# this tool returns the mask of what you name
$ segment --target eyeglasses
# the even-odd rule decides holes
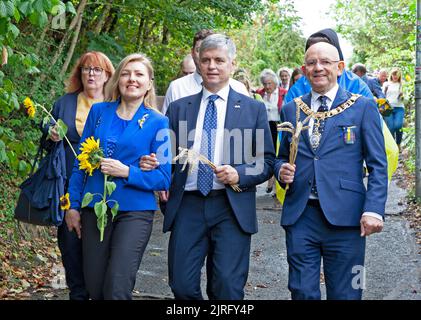
[[[84,74],[89,74],[91,71],[92,69],[93,74],[97,76],[101,75],[103,71],[103,69],[99,67],[81,67],[81,72]]]
[[[318,62],[320,66],[325,67],[330,67],[335,63],[339,62],[339,60],[336,61],[327,59],[322,59],[320,60],[315,59],[309,60],[305,61],[305,65],[307,68],[311,68],[315,67]]]

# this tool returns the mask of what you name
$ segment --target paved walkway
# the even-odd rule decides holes
[[[393,180],[389,189],[385,227],[382,233],[370,236],[367,240],[366,263],[366,289],[364,293],[364,299],[373,300],[389,299],[404,300],[421,300],[421,257],[417,252],[413,230],[409,228],[409,224],[399,213],[405,208],[399,203],[404,203],[405,190],[399,188]],[[288,268],[286,258],[284,231],[279,224],[280,210],[270,195],[265,194],[265,185],[260,185],[258,189],[258,212],[259,232],[252,237],[251,261],[249,277],[246,288],[246,299],[255,300],[288,300],[290,296],[287,286]],[[135,296],[139,299],[151,299],[156,298],[169,299],[173,297],[168,285],[167,268],[167,246],[169,234],[162,234],[162,214],[157,214],[152,236],[144,256],[138,275]],[[202,288],[204,288],[205,279],[203,275],[202,280]]]

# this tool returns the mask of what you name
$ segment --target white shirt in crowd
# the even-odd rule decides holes
[[[392,107],[399,107],[404,108],[403,99],[399,98],[399,95],[402,89],[402,87],[401,83],[389,81],[390,82],[385,82],[383,86],[383,91],[385,94],[386,98]]]
[[[219,97],[215,102],[217,113],[217,125],[215,141],[214,154],[213,159],[209,159],[217,166],[222,164],[223,158],[223,147],[224,129],[228,98],[230,86],[228,85],[216,93]],[[193,150],[198,153],[200,153],[203,125],[206,109],[208,104],[209,96],[214,94],[203,88],[203,93],[200,107],[197,119],[193,146]],[[197,190],[197,186],[198,164],[197,164],[187,178],[185,188],[186,191],[190,191]],[[225,188],[224,184],[220,183],[214,174],[213,189],[223,189]]]
[[[202,76],[195,71],[194,73],[185,76],[175,80],[171,82],[169,87],[166,93],[163,105],[161,112],[164,114],[167,112],[168,107],[170,103],[184,97],[190,96],[199,93],[202,89]],[[229,83],[233,90],[242,94],[249,96],[249,94],[244,84],[234,79],[230,78]]]
[[[279,113],[278,106],[277,107],[279,96],[279,91],[277,87],[270,95],[270,97],[265,91],[263,98],[266,108],[267,113],[268,121],[280,121],[280,117]]]

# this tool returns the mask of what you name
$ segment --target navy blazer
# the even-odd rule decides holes
[[[382,86],[381,86],[379,81],[378,78],[375,78],[365,75],[361,77],[362,80],[367,83],[368,86],[373,94],[377,99],[382,98],[386,98],[382,90]]]
[[[77,98],[79,93],[77,92],[75,93],[69,93],[62,96],[54,103],[53,108],[51,113],[56,120],[60,119],[68,126],[68,130],[66,135],[75,151],[80,141],[80,137],[77,131],[75,122],[77,109]],[[64,146],[66,165],[66,175],[68,181],[71,175],[74,161],[75,157],[67,141],[63,140]],[[54,142],[48,139],[46,148],[51,149]],[[48,131],[50,124],[46,125],[43,129],[44,132]]]
[[[236,192],[226,185],[227,195],[234,214],[240,226],[245,233],[257,233],[256,202],[256,186],[270,178],[273,173],[272,166],[275,155],[265,107],[263,103],[236,92],[230,88],[227,104],[227,109],[224,127],[233,135],[229,138],[226,131],[224,138],[224,157],[223,164],[228,164],[234,167],[239,175],[239,185],[243,192]],[[200,93],[174,101],[170,104],[167,113],[170,123],[170,127],[175,135],[176,139],[172,141],[174,150],[178,150],[178,147],[191,148],[194,141],[186,141],[187,135],[195,129],[203,92]],[[170,189],[170,196],[166,208],[163,228],[164,232],[169,231],[173,223],[183,196],[188,170],[181,171],[183,164],[178,162],[174,166],[173,180]],[[238,133],[245,139],[241,139],[241,145],[234,146],[234,133]],[[241,151],[234,154],[235,150]]]
[[[120,211],[156,210],[157,206],[153,190],[167,190],[170,184],[171,172],[171,143],[169,138],[168,119],[157,111],[147,108],[142,104],[138,109],[133,118],[117,142],[112,158],[120,161],[130,167],[128,178],[112,178],[118,187],[107,199],[118,201]],[[92,136],[96,139],[100,139],[100,145],[106,155],[107,146],[106,144],[108,133],[120,101],[113,101],[94,104],[89,113],[82,136],[81,142]],[[104,194],[104,176],[99,169],[95,170],[92,176],[86,175],[84,170],[79,170],[79,162],[76,158],[69,186],[71,208],[80,210],[82,198],[86,192]],[[140,156],[147,155],[154,152],[160,164],[156,169],[149,172],[143,171],[139,168]],[[102,198],[96,195],[88,207],[93,207],[95,203]],[[141,128],[138,122],[147,113],[148,117]]]
[[[377,107],[373,99],[359,97],[352,106],[340,114],[326,120],[325,127],[318,150],[314,151],[310,143],[308,130],[302,131],[299,143],[294,181],[289,187],[284,201],[281,224],[286,226],[294,224],[303,212],[309,197],[314,177],[317,185],[320,204],[327,219],[331,224],[339,226],[359,226],[362,213],[367,212],[374,212],[383,216],[387,195],[387,164],[384,140]],[[291,133],[284,133],[282,139],[279,152],[274,168],[276,177],[279,178],[279,171],[282,164],[288,162]],[[281,120],[291,122],[295,127],[296,119],[296,103],[292,101],[284,106],[281,112]],[[337,94],[332,106],[333,109],[348,100],[351,94],[339,87]],[[345,144],[344,133],[349,126],[355,135],[355,142],[351,144]],[[363,163],[364,159],[369,172],[367,190],[363,183]],[[311,104],[311,93],[303,95],[302,99],[309,107]],[[301,110],[301,120],[305,119],[305,115]]]

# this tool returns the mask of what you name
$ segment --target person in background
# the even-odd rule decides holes
[[[233,79],[234,79],[244,84],[244,85],[249,93],[249,96],[255,99],[263,102],[263,99],[260,94],[256,93],[256,92],[252,87],[248,74],[246,70],[242,68],[238,68],[234,73],[233,75]]]
[[[393,68],[390,73],[390,77],[388,82],[385,82],[383,87],[384,93],[393,110],[389,116],[385,116],[384,119],[388,127],[398,146],[399,150],[401,150],[402,132],[403,123],[404,119],[404,104],[402,86],[402,77],[401,72],[399,68]]]
[[[154,212],[157,208],[154,191],[168,189],[171,178],[171,151],[169,138],[168,119],[157,110],[155,105],[154,74],[151,62],[143,54],[131,54],[123,59],[106,87],[107,102],[95,104],[90,111],[81,139],[87,145],[86,139],[91,137],[98,141],[104,153],[99,169],[95,170],[89,174],[80,168],[80,161],[76,159],[69,185],[70,207],[66,214],[66,222],[69,230],[74,230],[82,237],[84,274],[86,285],[90,298],[96,300],[130,300],[141,260],[152,231]],[[100,239],[95,204],[99,202],[104,191],[104,175],[111,177],[117,188],[106,199],[113,206],[118,203],[118,210],[113,220],[108,207],[106,222],[102,243]],[[149,172],[142,171],[138,166],[141,155],[154,153],[160,163],[156,170]],[[82,209],[82,200],[87,193],[93,194],[93,200]]]
[[[280,81],[280,82],[279,86],[284,89],[288,90],[290,86],[289,83],[291,75],[290,76],[290,71],[288,68],[284,67],[283,67],[278,70],[278,74]]]
[[[386,97],[382,91],[382,88],[379,82],[378,78],[369,77],[367,74],[367,70],[364,64],[360,63],[356,63],[352,68],[352,72],[354,73],[362,79],[368,86],[372,93],[377,99],[384,98]]]
[[[388,73],[387,69],[382,68],[384,69],[380,69],[378,73],[377,78],[379,85],[382,87],[387,80],[388,78]]]
[[[266,107],[270,130],[274,147],[276,148],[277,139],[278,135],[277,128],[280,118],[280,113],[282,106],[284,97],[287,92],[287,90],[279,86],[279,81],[275,73],[270,69],[264,69],[260,75],[260,80],[263,87],[255,91],[261,95],[264,101]],[[266,193],[272,193],[274,184],[275,181],[273,176],[268,181]]]
[[[185,76],[191,74],[195,72],[196,68],[192,55],[189,52],[184,58],[180,66],[180,72],[179,77]]]
[[[289,164],[291,133],[283,134],[278,156],[274,166],[275,175],[284,188],[289,184],[282,210],[281,224],[286,233],[287,258],[289,266],[289,276],[288,287],[294,300],[321,299],[320,284],[320,269],[322,260],[326,287],[327,300],[361,300],[365,280],[355,281],[357,267],[360,272],[364,272],[364,264],[366,237],[382,230],[388,185],[387,170],[387,162],[379,112],[373,99],[351,94],[340,87],[337,82],[337,77],[344,71],[344,61],[340,59],[337,48],[330,44],[321,42],[310,46],[305,55],[304,72],[312,87],[311,92],[285,105],[282,109],[282,121],[296,124],[296,109],[301,108],[302,119],[313,111],[327,116],[319,121],[311,118],[308,130],[302,132],[297,148],[296,160],[294,164]],[[363,160],[369,171],[367,189],[363,182]]]
[[[287,89],[290,89],[298,80],[299,79],[303,76],[303,72],[302,69],[297,67],[298,68],[294,68],[294,70],[293,70],[289,84],[289,88]]]
[[[71,174],[75,157],[71,147],[76,150],[80,140],[90,109],[94,103],[104,101],[104,87],[114,72],[114,68],[109,58],[103,53],[94,51],[90,51],[83,54],[77,61],[72,70],[69,78],[67,79],[66,94],[59,98],[54,104],[52,114],[56,120],[60,119],[67,125],[68,129],[66,136],[70,140],[71,146],[65,140],[64,143],[66,162],[66,176],[67,174],[66,191]],[[65,220],[58,228],[57,237],[60,251],[65,272],[66,282],[69,289],[69,300],[87,300],[89,295],[86,289],[83,271],[82,244],[76,233],[69,230]],[[56,143],[61,140],[58,134],[57,129],[54,125],[48,125],[43,129],[49,131],[51,142]]]
[[[163,106],[161,111],[164,115],[167,111],[168,107],[170,103],[184,97],[199,93],[202,89],[202,84],[203,80],[200,72],[199,65],[199,49],[202,42],[207,36],[214,34],[213,30],[203,29],[195,34],[193,41],[193,45],[191,50],[191,54],[196,68],[195,72],[175,80],[171,82],[167,90],[164,100]],[[243,94],[248,95],[248,91],[243,84],[231,78],[230,81],[230,86],[238,92]]]

